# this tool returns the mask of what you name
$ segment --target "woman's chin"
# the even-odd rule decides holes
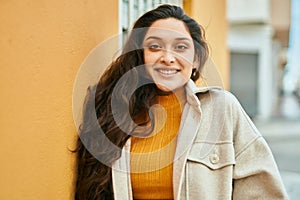
[[[165,92],[171,92],[176,88],[172,87],[165,85],[160,84],[156,84],[157,88],[162,91]]]
[[[169,86],[160,84],[156,84],[156,86],[158,90],[161,94],[168,94],[173,93],[181,89],[182,87],[183,89],[183,86],[179,87]]]

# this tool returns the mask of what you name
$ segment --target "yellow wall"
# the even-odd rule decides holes
[[[201,24],[205,28],[206,32],[206,36],[209,46],[210,46],[211,56],[220,73],[225,88],[228,89],[229,87],[229,52],[227,48],[227,39],[228,23],[226,17],[226,0],[184,0],[184,8],[187,14],[189,15]],[[214,78],[215,77],[209,76],[208,79]]]
[[[33,200],[72,199],[74,175],[74,154],[70,153],[68,148],[73,148],[77,135],[72,115],[72,91],[77,71],[87,54],[100,42],[118,33],[118,0],[105,1],[99,0],[70,1],[66,0],[42,0],[38,1],[26,0],[10,0],[1,2],[0,7],[0,100],[1,107],[0,116],[0,200]],[[228,63],[225,44],[227,25],[224,20],[225,0],[197,1],[191,1],[187,0],[185,6],[190,14],[206,27],[208,39],[212,49],[212,55],[226,81]],[[189,2],[191,6],[187,7]]]
[[[105,1],[95,0],[90,1],[46,0],[35,1],[29,0],[11,0],[1,1],[0,8],[0,100],[1,107],[0,116],[0,200],[35,200],[72,199],[74,163],[75,159],[68,149],[74,147],[76,132],[72,116],[72,90],[75,77],[81,63],[91,49],[95,47],[99,42],[118,32],[118,0]]]

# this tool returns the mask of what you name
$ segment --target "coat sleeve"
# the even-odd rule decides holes
[[[233,125],[235,154],[236,163],[233,169],[233,200],[248,199],[269,199],[276,200],[289,199],[283,184],[276,164],[271,151],[268,145],[247,115],[235,97],[230,94],[229,96],[231,103],[231,113],[233,121],[232,120]]]

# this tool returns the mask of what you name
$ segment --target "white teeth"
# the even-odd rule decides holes
[[[177,72],[177,70],[175,69],[158,69],[159,72],[163,74],[168,75],[176,74]]]

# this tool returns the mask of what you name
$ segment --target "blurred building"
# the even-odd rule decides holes
[[[283,92],[288,94],[293,92],[297,92],[297,90],[300,90],[300,64],[299,60],[300,50],[300,1],[298,0],[291,0],[291,16],[290,33],[290,37],[288,49],[287,54],[287,64],[285,68],[285,72],[283,82]]]
[[[280,111],[283,116],[290,119],[300,119],[300,64],[299,60],[300,50],[300,0],[291,0],[291,18],[289,40],[289,44],[287,50],[287,57],[286,64],[284,70],[283,76],[282,91],[282,96],[281,107]]]
[[[290,13],[290,4],[289,0],[284,1],[278,0],[227,0],[227,15],[230,25],[228,36],[228,44],[230,51],[230,89],[238,98],[248,114],[254,118],[267,119],[271,117],[274,111],[274,107],[277,103],[279,94],[279,90],[281,82],[283,60],[281,56],[287,47],[289,35]]]

